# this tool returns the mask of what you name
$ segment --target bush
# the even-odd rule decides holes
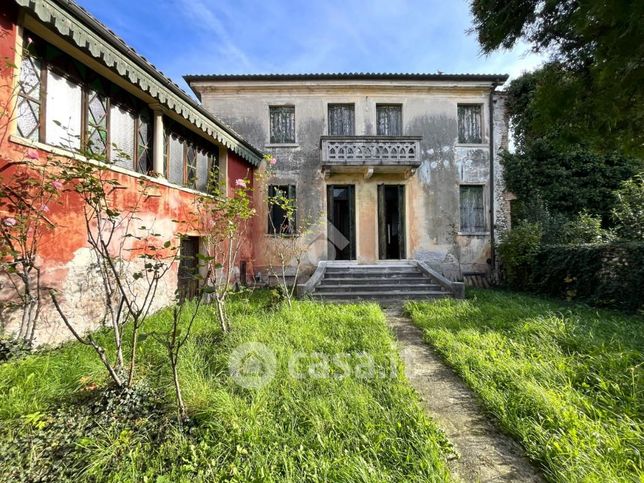
[[[565,244],[583,244],[609,242],[613,237],[612,231],[602,228],[601,218],[598,216],[591,215],[586,212],[581,212],[577,217],[564,223],[558,235],[558,242]],[[552,235],[550,238],[556,240],[556,236]]]
[[[0,338],[0,363],[26,356],[31,353],[33,349],[31,343],[23,339],[11,338]]]
[[[542,246],[535,257],[532,272],[532,287],[538,292],[565,298],[569,300],[580,300],[592,305],[612,307],[629,311],[641,310],[644,306],[644,242],[617,242],[603,244],[572,246]]]
[[[541,243],[543,232],[541,225],[537,223],[524,223],[502,234],[498,248],[498,254],[502,262],[503,279],[513,287],[520,289],[527,289],[531,276],[531,270],[534,258]]]
[[[644,241],[644,172],[623,183],[617,193],[618,202],[612,211],[612,216],[615,222],[617,234],[622,238],[626,240],[637,240]]]

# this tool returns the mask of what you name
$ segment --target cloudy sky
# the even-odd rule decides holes
[[[526,70],[533,70],[542,61],[524,46],[487,56],[481,54],[475,34],[469,33],[471,18],[467,0],[110,0],[78,0],[81,4],[159,68],[183,87],[188,88],[180,77],[185,74],[232,73],[376,72],[507,73],[514,77]]]

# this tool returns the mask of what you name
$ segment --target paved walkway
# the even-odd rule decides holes
[[[489,418],[484,412],[473,393],[451,369],[443,363],[439,356],[423,339],[422,331],[413,325],[407,317],[402,316],[400,309],[386,309],[387,319],[397,338],[407,377],[421,397],[422,404],[430,416],[443,430],[456,449],[460,457],[449,462],[452,473],[462,480],[468,482],[540,482],[544,480],[524,455],[521,447],[493,425]]]

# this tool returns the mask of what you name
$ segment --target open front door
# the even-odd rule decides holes
[[[356,258],[355,239],[355,185],[327,185],[327,210],[328,226],[327,231],[328,245],[328,259],[333,260],[353,260]]]
[[[383,185],[378,185],[378,222],[379,244],[379,259],[402,259],[406,258],[405,247],[405,185]]]

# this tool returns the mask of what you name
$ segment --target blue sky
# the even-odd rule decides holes
[[[507,73],[514,77],[523,71],[533,69],[542,61],[539,56],[530,53],[524,44],[510,51],[498,52],[486,57],[481,54],[475,34],[467,33],[472,21],[467,0],[110,0],[77,0],[83,6],[185,89],[186,85],[180,77],[185,74],[232,73],[383,72]]]

